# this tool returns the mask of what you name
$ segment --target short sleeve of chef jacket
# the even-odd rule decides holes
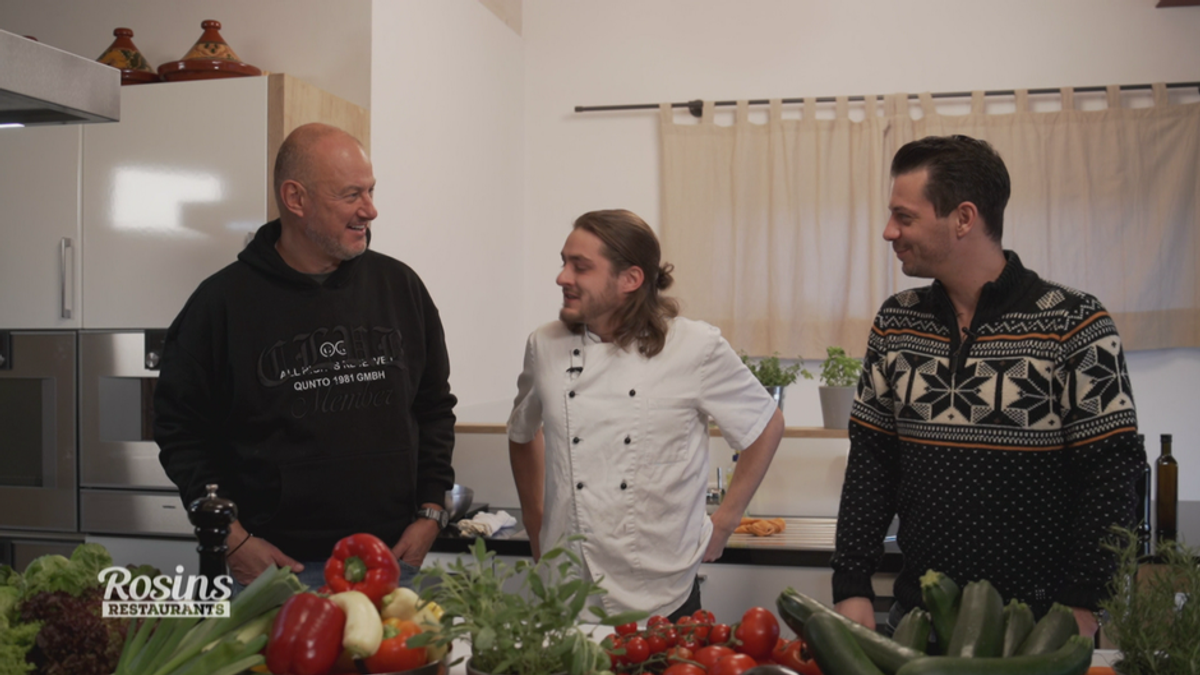
[[[527,443],[533,440],[542,423],[542,404],[534,385],[536,363],[535,332],[527,338],[523,370],[518,379],[518,393],[514,401],[514,406],[507,424],[508,439],[517,443]]]
[[[712,417],[720,428],[725,441],[735,450],[741,451],[758,439],[771,419],[777,407],[775,400],[768,394],[765,388],[754,376],[715,327],[710,327],[715,335],[713,347],[700,369],[701,385],[700,409]]]

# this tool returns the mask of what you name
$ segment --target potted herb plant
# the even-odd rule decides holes
[[[821,364],[820,380],[823,384],[819,389],[824,425],[826,429],[847,429],[856,390],[856,385],[862,369],[861,360],[848,356],[843,348],[831,346],[827,348],[827,357]]]
[[[781,362],[777,352],[770,356],[760,358],[756,361],[751,361],[750,357],[744,352],[739,352],[743,363],[768,391],[777,402],[778,408],[783,409],[784,391],[785,387],[795,382],[799,376],[803,376],[807,379],[812,379],[812,374],[804,368],[800,359],[794,364],[784,367]]]
[[[582,675],[607,672],[611,664],[609,656],[580,623],[580,613],[587,607],[601,625],[614,626],[645,618],[645,612],[627,612],[610,616],[601,608],[588,605],[588,599],[606,592],[596,581],[581,578],[582,565],[577,555],[562,544],[545,552],[536,564],[523,560],[512,565],[496,560],[494,552],[487,551],[482,539],[475,539],[469,559],[460,559],[446,567],[437,564],[422,570],[415,580],[423,601],[434,601],[443,608],[440,631],[425,633],[410,640],[411,647],[426,644],[444,645],[464,637],[470,644],[470,660],[466,663],[468,675],[544,675],[551,673]],[[584,539],[578,536],[565,540],[569,542]]]
[[[1119,648],[1120,656],[1114,667],[1121,675],[1182,674],[1200,673],[1200,653],[1197,649],[1197,638],[1200,632],[1200,550],[1169,541],[1159,542],[1155,557],[1140,558],[1137,534],[1124,528],[1112,528],[1116,536],[1104,545],[1117,557],[1117,570],[1109,586],[1111,597],[1100,605],[1109,615],[1102,628],[1104,634]]]

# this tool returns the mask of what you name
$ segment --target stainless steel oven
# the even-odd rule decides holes
[[[158,447],[153,438],[153,399],[165,330],[140,330],[136,331],[85,331],[80,333],[80,530],[86,533],[191,536],[194,532],[174,485],[164,472],[158,458]]]
[[[0,528],[73,532],[77,530],[76,414],[76,333],[51,331],[0,331]]]

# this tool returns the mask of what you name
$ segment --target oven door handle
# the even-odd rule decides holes
[[[69,274],[69,269],[67,252],[69,248],[72,253],[72,259],[74,251],[72,239],[65,237],[60,240],[60,256],[62,291],[61,298],[61,319],[72,319],[74,299],[73,276]]]

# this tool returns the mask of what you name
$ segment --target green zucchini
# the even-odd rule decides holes
[[[1029,635],[1015,653],[1019,656],[1042,654],[1053,652],[1063,645],[1072,636],[1079,635],[1078,626],[1073,610],[1058,603],[1054,603],[1044,617],[1038,621]]]
[[[1055,651],[1046,654],[1006,657],[986,657],[976,658],[936,656],[915,660],[903,666],[896,675],[1084,675],[1090,667],[1093,653],[1092,639],[1077,635],[1070,638],[1065,644]]]
[[[1032,612],[1028,605],[1013,599],[1004,607],[1004,629],[1003,646],[1001,656],[1007,657],[1014,655],[1033,629],[1035,622]]]
[[[985,579],[968,583],[962,591],[957,621],[948,647],[945,654],[952,657],[998,657],[1002,655],[1004,629],[1003,620],[1003,601],[998,591]]]
[[[936,653],[944,653],[950,644],[959,609],[960,587],[946,575],[931,569],[920,578],[922,598],[931,616],[932,629],[936,640]]]
[[[859,646],[873,663],[885,673],[892,675],[905,663],[923,656],[921,652],[905,647],[886,637],[841,615],[831,608],[803,593],[787,588],[778,598],[776,603],[780,616],[789,627],[799,635],[803,635],[806,624],[816,615],[829,615],[840,621],[852,634]]]
[[[816,613],[804,625],[803,635],[808,647],[822,672],[832,675],[883,675],[882,671],[872,662],[845,624],[828,613]]]
[[[907,613],[898,624],[892,637],[894,641],[901,645],[924,653],[928,646],[928,641],[931,630],[931,622],[929,612],[917,607]]]

